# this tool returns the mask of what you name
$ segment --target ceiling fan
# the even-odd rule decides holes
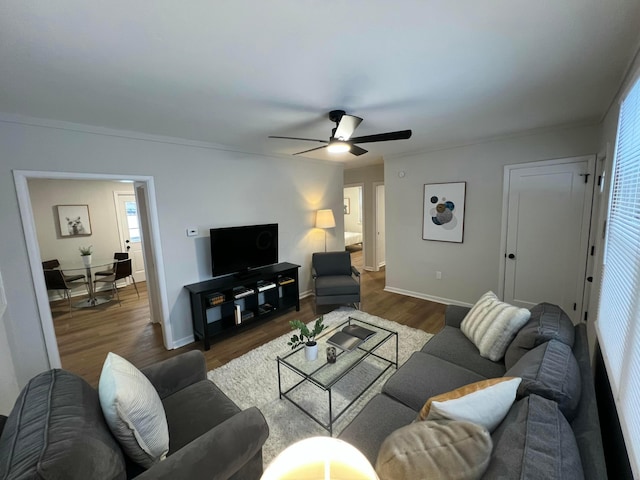
[[[408,139],[412,134],[412,130],[406,130],[355,137],[350,137],[362,121],[362,118],[346,114],[344,110],[334,110],[329,113],[329,119],[336,123],[336,127],[332,129],[332,134],[328,141],[324,140],[294,137],[278,136],[270,136],[267,138],[272,138],[309,141],[324,143],[326,145],[295,153],[293,155],[298,155],[326,148],[331,153],[336,153],[349,152],[354,155],[359,156],[368,152],[356,144]]]

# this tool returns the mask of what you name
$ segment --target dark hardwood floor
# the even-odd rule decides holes
[[[150,322],[146,283],[139,282],[140,300],[137,297],[133,285],[119,290],[122,306],[115,301],[90,309],[74,309],[70,315],[66,301],[53,302],[51,306],[55,329],[63,368],[79,374],[91,384],[96,387],[107,352],[112,351],[124,357],[140,368],[186,351],[203,348],[199,341],[178,349],[168,351],[163,347],[161,326]],[[361,271],[362,309],[368,313],[432,333],[441,329],[444,323],[444,305],[383,291],[385,282],[385,271],[375,272]],[[247,328],[239,334],[219,339],[214,339],[210,351],[204,351],[208,369],[213,369],[285,333],[290,332],[289,321],[295,319],[310,321],[316,317],[314,310],[314,300],[312,296],[301,300],[301,311],[292,310],[280,316]],[[362,251],[352,253],[354,265],[362,265]],[[317,313],[326,313],[329,309]]]

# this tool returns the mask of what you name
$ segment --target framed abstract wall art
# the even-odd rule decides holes
[[[424,184],[423,213],[423,239],[427,240],[463,243],[466,188],[466,182],[458,182],[454,183]]]
[[[59,225],[61,237],[68,237],[87,236],[91,235],[91,228],[88,205],[57,205],[57,220]]]

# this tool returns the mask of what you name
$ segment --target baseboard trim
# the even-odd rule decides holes
[[[299,298],[302,299],[313,295],[313,291],[312,290],[309,290],[302,292],[299,294]]]
[[[184,346],[194,342],[197,340],[195,338],[192,334],[191,336],[187,336],[182,338],[182,339],[175,340],[173,343],[173,349],[176,349]]]
[[[474,305],[469,303],[447,298],[439,297],[418,292],[411,291],[388,286],[385,286],[384,291],[412,297],[447,305],[454,305],[466,307],[471,307]]]

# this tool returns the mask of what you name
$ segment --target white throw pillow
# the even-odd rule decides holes
[[[109,351],[103,366],[99,382],[99,399],[107,424],[125,452],[132,460],[147,468],[164,459],[169,451],[169,440],[168,427],[164,409],[159,395],[147,377],[128,361]]]
[[[460,328],[464,335],[471,340],[478,349],[481,356],[497,362],[503,358],[507,348],[517,333],[526,323],[530,317],[530,311],[524,308],[520,308],[500,301],[494,293],[490,291],[483,295],[470,310],[462,321]]]
[[[476,382],[446,393],[432,397],[425,403],[418,416],[418,420],[439,420],[444,419],[470,422],[484,426],[490,433],[500,424],[509,411],[515,400],[518,387],[522,379],[518,377],[502,377]]]

